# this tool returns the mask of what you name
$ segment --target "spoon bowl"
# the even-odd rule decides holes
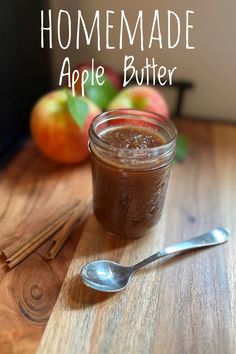
[[[117,263],[112,261],[103,260],[99,260],[87,264],[83,267],[80,274],[83,280],[84,284],[94,289],[106,292],[115,292],[124,289],[127,285],[133,272],[131,267],[123,266]]]

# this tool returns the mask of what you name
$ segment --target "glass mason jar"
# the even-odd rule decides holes
[[[90,127],[89,134],[89,148],[91,155],[93,186],[93,194],[94,214],[103,227],[111,234],[117,236],[127,238],[138,238],[149,234],[156,225],[160,218],[166,193],[170,170],[171,163],[175,155],[176,141],[177,132],[173,122],[157,114],[139,110],[125,109],[120,109],[102,113],[94,119]],[[111,143],[103,140],[102,135],[109,130],[119,127],[132,128],[135,126],[139,128],[144,127],[150,129],[161,138],[163,143],[159,146],[147,148],[131,149],[115,146]]]

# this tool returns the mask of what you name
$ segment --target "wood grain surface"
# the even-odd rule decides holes
[[[42,257],[49,243],[42,247],[11,271],[5,268],[5,263],[0,262],[0,354],[20,353],[26,354],[35,352],[37,348],[44,329],[57,298],[75,249],[81,230],[80,226],[73,234],[56,259],[52,261],[46,261]],[[28,143],[25,147],[3,172],[0,177],[0,244],[1,238],[6,240],[5,235],[15,231],[19,233],[32,231],[37,222],[37,214],[39,217],[50,209],[54,209],[78,197],[83,199],[91,195],[90,170],[89,164],[79,167],[63,167],[50,161],[43,157],[32,143]]]
[[[38,353],[81,353],[92,354],[96,353],[165,354],[204,353],[221,354],[234,353],[235,347],[235,250],[235,206],[236,202],[235,183],[236,161],[235,157],[236,139],[236,127],[228,126],[185,122],[178,125],[179,129],[189,135],[191,152],[185,162],[174,165],[163,216],[159,224],[157,234],[144,239],[133,241],[127,241],[111,238],[99,226],[93,216],[90,218],[80,240],[58,299],[43,336]],[[78,275],[83,264],[94,259],[105,258],[118,261],[124,264],[133,264],[164,246],[193,236],[220,225],[228,227],[232,235],[228,244],[200,251],[192,252],[148,267],[134,276],[129,287],[124,291],[116,294],[108,295],[96,292],[85,287],[81,282]]]
[[[236,178],[236,126],[208,123],[182,121],[178,123],[179,131],[184,132],[189,138],[190,151],[186,160],[173,166],[164,212],[155,235],[151,235],[147,238],[133,241],[125,241],[108,236],[91,215],[81,236],[76,232],[60,254],[53,262],[45,262],[40,255],[40,250],[12,271],[5,273],[1,269],[0,298],[0,346],[3,353],[34,353],[38,346],[38,353],[81,354],[234,354],[236,349],[235,329],[236,325],[236,242],[235,238],[236,204],[235,182]],[[28,145],[11,164],[1,177],[0,192],[0,212],[2,224],[16,227],[32,209],[48,202],[54,205],[73,196],[84,198],[91,193],[91,178],[89,165],[72,168],[63,168],[42,158],[32,145]],[[230,231],[230,240],[227,244],[183,255],[154,263],[136,274],[125,291],[111,295],[97,292],[85,287],[79,279],[79,273],[83,264],[95,259],[108,258],[126,264],[135,263],[166,245],[200,234],[216,226],[227,226]]]

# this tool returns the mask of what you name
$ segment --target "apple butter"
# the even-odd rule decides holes
[[[148,234],[157,223],[160,218],[166,193],[170,170],[170,166],[175,154],[176,136],[176,129],[172,122],[153,113],[130,110],[119,110],[104,113],[94,119],[89,131],[90,139],[89,145],[91,153],[93,184],[93,192],[94,212],[97,219],[108,232],[114,235],[122,237],[137,238]]]

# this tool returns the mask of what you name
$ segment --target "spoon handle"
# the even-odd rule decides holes
[[[227,229],[223,228],[216,228],[211,230],[206,233],[188,240],[178,243],[174,244],[163,249],[133,266],[133,270],[135,271],[146,265],[151,263],[163,257],[170,255],[174,253],[206,247],[212,246],[216,245],[221,244],[227,241],[229,233]]]

